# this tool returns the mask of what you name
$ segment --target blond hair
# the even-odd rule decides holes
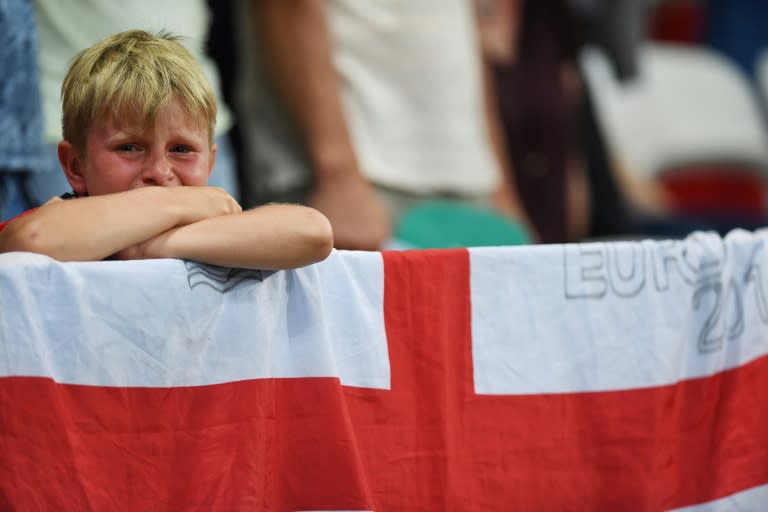
[[[114,35],[81,52],[73,59],[62,86],[63,119],[62,124],[64,138],[80,149],[84,149],[88,132],[94,123],[106,115],[118,116],[133,113],[152,123],[157,111],[176,97],[190,114],[207,127],[211,144],[217,109],[215,94],[200,65],[189,52],[178,42],[180,38],[165,32],[153,35],[141,30],[131,30]]]

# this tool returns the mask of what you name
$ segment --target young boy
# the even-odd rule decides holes
[[[217,152],[212,140],[216,113],[215,95],[197,62],[173,35],[161,34],[154,36],[142,31],[128,31],[111,37],[80,53],[73,61],[62,87],[64,140],[58,145],[59,159],[76,198],[69,200],[53,199],[41,207],[0,226],[0,252],[27,251],[45,254],[61,261],[115,259],[183,258],[224,266],[265,269],[280,269],[298,267],[325,259],[333,246],[332,233],[328,220],[314,209],[297,205],[269,205],[243,212],[237,202],[223,190],[206,186]]]

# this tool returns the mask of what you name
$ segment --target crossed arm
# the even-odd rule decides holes
[[[148,187],[120,193],[53,202],[12,222],[0,234],[0,252],[23,251],[41,253],[62,261],[96,261],[111,257],[123,259],[176,258],[190,259],[212,264],[244,268],[277,269],[295,268],[322,260],[331,252],[333,237],[329,222],[316,210],[304,206],[281,204],[269,205],[242,212],[240,206],[223,190],[210,187]]]

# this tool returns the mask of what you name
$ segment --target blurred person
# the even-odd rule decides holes
[[[578,150],[576,136],[576,106],[580,93],[575,68],[576,56],[580,43],[577,38],[575,21],[569,18],[565,1],[528,2],[521,0],[477,0],[480,14],[488,18],[485,31],[498,34],[493,45],[485,38],[485,48],[493,60],[497,102],[509,154],[516,173],[516,183],[522,202],[543,242],[555,243],[582,238],[587,235],[588,197],[582,157]]]
[[[653,6],[664,0],[566,0],[573,15],[577,17],[587,41],[604,49],[612,63],[614,72],[619,80],[626,81],[638,74],[638,48],[647,38],[649,19]]]
[[[478,0],[490,17],[495,13],[495,46],[489,49],[494,62],[498,106],[521,200],[543,242],[566,242],[591,237],[631,236],[637,227],[634,222],[635,213],[664,211],[663,201],[656,186],[636,179],[621,163],[621,155],[610,155],[596,117],[590,92],[584,85],[579,66],[579,53],[591,36],[593,43],[606,44],[605,34],[615,34],[614,29],[596,28],[600,23],[613,23],[617,15],[636,13],[631,9],[621,9],[616,5],[601,11],[602,2],[593,2],[588,24],[578,16],[579,8],[567,0],[528,1],[524,0]],[[630,41],[614,45],[625,50],[613,52],[623,57],[614,60],[617,75],[631,76],[636,67]],[[624,24],[639,23],[633,17]]]
[[[30,177],[42,170],[42,118],[37,67],[37,32],[32,6],[28,0],[2,0],[0,4],[0,65],[4,71],[3,81],[0,85],[0,126],[3,136],[0,140],[0,219],[12,217],[32,207],[34,203],[34,186]]]
[[[337,248],[380,249],[392,236],[393,228],[409,208],[431,199],[442,198],[493,208],[514,220],[527,222],[515,190],[504,152],[486,64],[482,61],[472,3],[468,0],[424,0],[373,2],[354,0],[242,1],[237,19],[249,21],[240,44],[256,51],[243,51],[241,83],[236,93],[250,170],[243,179],[245,203],[284,200],[307,202],[327,215],[333,226]]]
[[[204,51],[210,19],[205,0],[133,0],[129,2],[117,2],[110,0],[34,0],[39,32],[39,64],[43,105],[45,150],[44,159],[45,172],[37,174],[34,185],[37,205],[58,193],[68,185],[61,172],[56,149],[61,136],[61,106],[59,88],[66,72],[69,61],[81,50],[112,34],[126,30],[139,28],[154,32],[165,30],[184,36],[184,44],[201,64],[216,93],[220,108],[215,133],[218,152],[215,169],[211,176],[211,185],[223,188],[235,198],[239,200],[239,188],[237,183],[235,159],[228,133],[232,124],[231,114],[223,100],[216,66]]]

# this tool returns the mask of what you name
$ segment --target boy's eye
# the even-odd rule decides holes
[[[191,152],[192,148],[188,146],[184,145],[176,145],[172,147],[171,151],[175,153],[185,154]]]
[[[139,147],[135,144],[122,144],[117,147],[118,151],[125,152],[134,152],[139,151]]]

